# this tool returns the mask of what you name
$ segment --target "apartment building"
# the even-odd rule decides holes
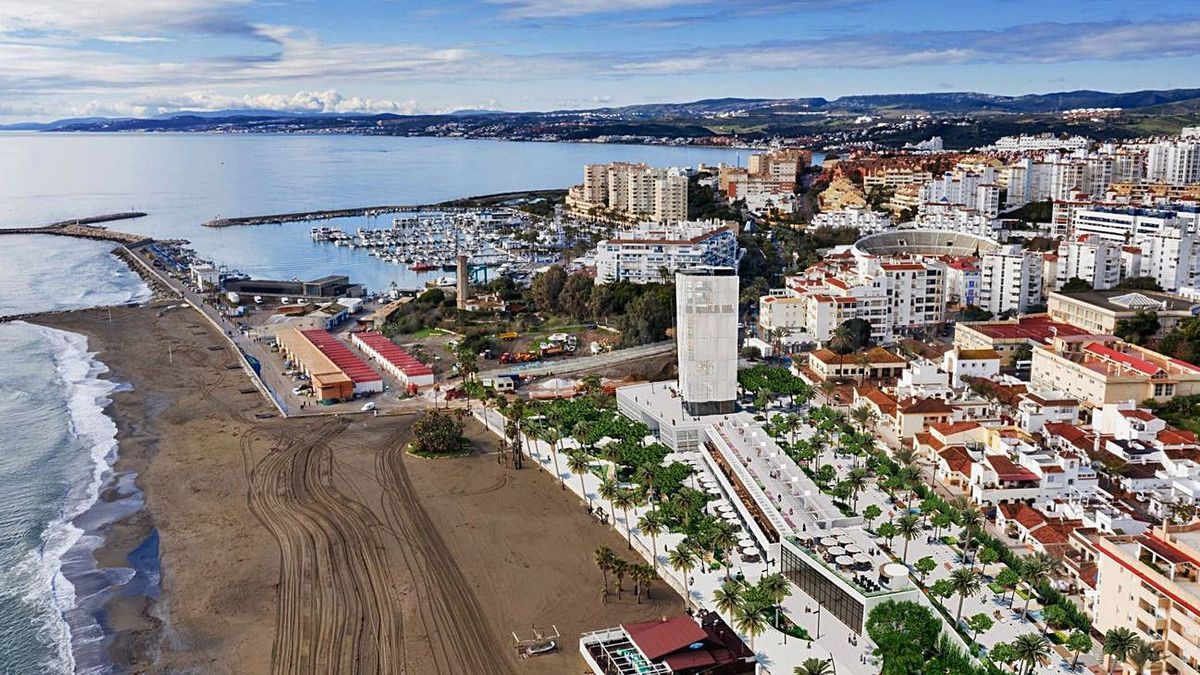
[[[1092,288],[1102,290],[1113,288],[1120,282],[1122,269],[1121,246],[1117,243],[1098,236],[1084,234],[1075,239],[1068,239],[1061,242],[1058,248],[1053,290],[1058,290],[1068,281],[1073,278],[1078,278],[1090,284]]]
[[[1132,291],[1110,290],[1066,294],[1053,292],[1049,297],[1047,311],[1051,319],[1073,325],[1096,334],[1114,334],[1118,322],[1134,318],[1138,312],[1150,312],[1156,315],[1160,324],[1160,333],[1168,332],[1181,321],[1200,314],[1200,302],[1169,294],[1149,291]]]
[[[934,179],[931,172],[908,168],[884,168],[863,176],[864,189],[868,191],[877,188],[894,190],[909,185],[922,185]]]
[[[1024,314],[1032,307],[1042,302],[1042,258],[1038,252],[1025,251],[1018,245],[1009,245],[983,254],[980,262],[981,278],[980,307],[998,316],[1002,314]]]
[[[1151,350],[1127,343],[1110,335],[1060,336],[1053,337],[1048,344],[1033,348],[1030,381],[1034,388],[1061,390],[1094,408],[1118,401],[1168,400],[1174,397],[1200,393],[1200,367],[1167,357]]]
[[[1200,673],[1200,523],[1182,527],[1164,526],[1139,535],[1094,535],[1089,538],[1096,554],[1097,580],[1093,618],[1094,629],[1101,633],[1113,628],[1131,628],[1142,639],[1161,650],[1168,668],[1175,673]]]
[[[684,221],[671,224],[645,222],[617,233],[611,238],[600,242],[597,247],[596,260],[596,281],[603,284],[612,281],[629,281],[635,283],[668,282],[676,272],[697,267],[712,266],[737,268],[740,256],[734,225],[720,221]]]
[[[687,216],[688,179],[680,170],[652,167],[642,163],[615,162],[608,164],[585,165],[582,184],[570,187],[566,205],[573,211],[584,216],[613,218],[623,220],[651,219],[657,222],[667,223],[685,220]]]
[[[823,227],[838,228],[854,228],[859,230],[862,235],[892,229],[892,217],[887,213],[875,211],[865,206],[856,207],[848,206],[839,210],[822,212],[815,215],[812,220],[810,227],[817,228]]]
[[[958,322],[955,327],[954,346],[959,349],[976,350],[982,349],[993,350],[1001,356],[1002,365],[1012,365],[1018,351],[1023,347],[1033,347],[1049,343],[1054,337],[1061,336],[1086,335],[1093,332],[1067,323],[1055,321],[1045,314],[1024,316],[1008,320],[977,322]]]
[[[993,147],[996,151],[1007,152],[1050,151],[1064,149],[1085,149],[1091,145],[1090,139],[1080,136],[1072,136],[1065,138],[1049,133],[1033,135],[1026,135],[1006,136],[999,139],[994,143]]]
[[[1160,181],[1174,185],[1186,185],[1200,181],[1200,142],[1190,139],[1181,139],[1173,141],[1166,141],[1150,144],[1146,149],[1146,170],[1147,178],[1153,181]]]

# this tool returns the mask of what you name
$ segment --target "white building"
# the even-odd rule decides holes
[[[736,235],[732,226],[718,221],[687,221],[674,224],[642,223],[617,233],[611,238],[598,243],[596,257],[596,283],[622,280],[637,283],[665,282],[677,271],[702,266],[727,266],[736,269],[739,261],[739,252]]]
[[[664,223],[686,220],[687,214],[688,177],[679,169],[651,167],[643,163],[616,162],[611,164],[589,165],[584,166],[584,182],[571,188],[568,193],[567,205],[582,216],[597,214],[627,219],[647,218]]]
[[[1095,289],[1104,290],[1114,287],[1120,282],[1122,266],[1122,253],[1120,244],[1094,235],[1083,235],[1075,239],[1066,239],[1059,244],[1054,290],[1060,289],[1070,279],[1077,278],[1087,282]]]
[[[821,227],[840,228],[856,228],[863,234],[878,232],[892,228],[892,220],[889,213],[875,211],[865,206],[861,207],[848,206],[840,210],[821,212],[813,217],[810,227],[817,228]]]
[[[706,267],[683,270],[676,274],[676,330],[679,376],[679,389],[685,413],[694,416],[733,413],[736,401],[738,348],[737,329],[739,290],[739,279],[733,267]]]
[[[981,282],[980,307],[998,315],[1008,312],[1019,314],[1026,313],[1029,307],[1041,303],[1043,262],[1040,253],[1024,251],[1019,245],[1011,245],[983,254],[980,264]]]
[[[1050,133],[1045,133],[1036,135],[1028,135],[1008,136],[998,139],[993,146],[996,151],[1005,152],[1048,151],[1063,149],[1074,149],[1087,148],[1091,143],[1090,139],[1080,136],[1072,136],[1065,139]]]
[[[1150,180],[1164,182],[1175,185],[1184,185],[1200,181],[1200,142],[1189,139],[1174,141],[1164,141],[1147,146],[1147,176]]]

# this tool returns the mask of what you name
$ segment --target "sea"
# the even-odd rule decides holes
[[[421,204],[468,196],[531,189],[563,188],[580,180],[583,164],[640,160],[659,167],[739,162],[745,150],[610,144],[523,143],[480,140],[329,135],[116,134],[0,133],[0,227],[22,227],[108,212],[145,211],[146,218],[112,223],[111,227],[164,239],[186,239],[205,258],[255,276],[269,278],[310,278],[342,273],[374,290],[420,283],[415,273],[354,250],[312,243],[306,223],[214,229],[201,226],[211,218],[387,204]],[[124,569],[96,570],[92,556],[109,523],[142,505],[134,476],[114,474],[116,425],[103,413],[113,393],[128,385],[112,379],[83,336],[18,322],[0,323],[0,417],[8,426],[0,438],[0,673],[107,673],[103,601],[112,592],[156,593],[156,533],[142,545]],[[106,243],[45,236],[12,235],[0,238],[0,316],[142,302],[150,296],[147,287],[114,256]],[[323,224],[387,227],[391,221],[363,218]],[[97,494],[112,487],[123,499],[97,507]]]

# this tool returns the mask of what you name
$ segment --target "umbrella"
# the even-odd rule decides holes
[[[843,567],[847,567],[851,566],[854,562],[851,556],[841,555],[836,558],[836,562],[838,566]]]
[[[852,556],[854,561],[861,564],[869,564],[871,561],[871,557],[864,553],[857,553]]]
[[[843,547],[846,553],[851,555],[858,554],[862,554],[862,548],[854,544],[849,544]]]
[[[844,549],[839,546],[834,546],[827,548],[826,552],[829,556],[834,557],[841,556],[845,553]]]
[[[819,540],[820,546],[828,547],[837,546],[837,540],[832,537],[826,537]]]

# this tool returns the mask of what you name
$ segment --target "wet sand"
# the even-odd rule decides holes
[[[233,353],[218,336],[192,309],[171,310],[159,318],[155,308],[128,308],[88,311],[43,317],[38,323],[85,334],[114,379],[132,384],[133,391],[115,393],[110,410],[119,428],[120,456],[115,469],[136,472],[148,508],[114,525],[96,559],[103,565],[126,565],[126,556],[156,527],[160,536],[163,600],[117,597],[108,604],[108,621],[117,635],[110,650],[115,661],[136,672],[263,673],[273,672],[554,673],[582,671],[576,640],[580,632],[680,611],[680,599],[658,582],[653,601],[600,600],[601,579],[591,555],[600,544],[625,553],[624,541],[585,514],[580,503],[547,475],[530,466],[518,472],[501,466],[489,455],[437,460],[416,459],[402,452],[413,417],[351,417],[292,420],[254,417],[272,410],[258,393],[240,394],[249,384]],[[516,658],[510,632],[534,625],[556,624],[563,634],[560,653],[524,661]],[[485,450],[495,448],[495,440],[475,428]]]

